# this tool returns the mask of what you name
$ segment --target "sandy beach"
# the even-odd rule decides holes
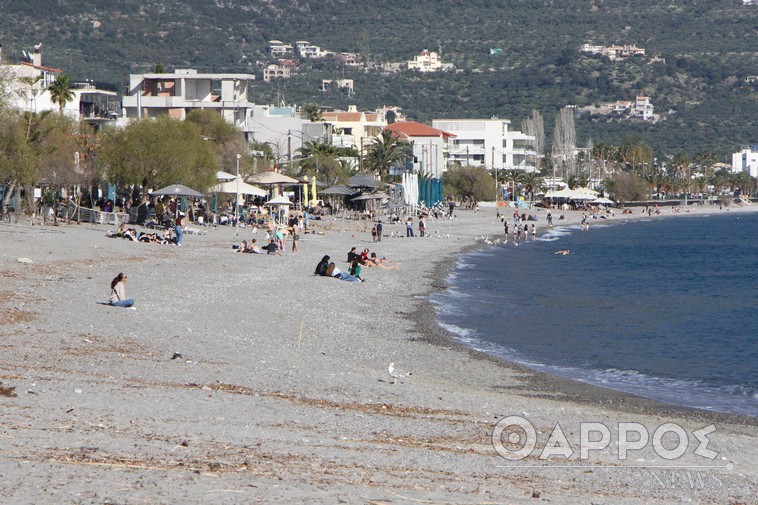
[[[280,256],[233,253],[231,244],[254,237],[249,229],[215,228],[202,235],[186,235],[182,247],[136,243],[104,236],[109,227],[97,225],[32,226],[29,222],[0,226],[0,502],[12,504],[335,503],[528,503],[579,504],[720,503],[732,505],[758,503],[758,418],[679,408],[530,371],[462,347],[437,324],[426,294],[445,287],[447,274],[457,255],[472,247],[490,247],[479,239],[503,235],[495,209],[457,212],[457,221],[427,221],[428,238],[405,238],[404,224],[385,225],[382,243],[371,243],[370,223],[336,219],[312,222],[311,233],[301,237],[299,253]],[[346,255],[351,246],[369,249],[400,263],[400,271],[364,268],[365,283],[350,283],[312,275],[317,262],[327,253],[346,271]],[[536,430],[538,449],[522,460],[502,458],[492,435],[509,415],[528,420]],[[666,460],[653,445],[653,432],[668,422],[682,428],[689,443],[683,455]],[[637,423],[649,431],[651,442],[622,460],[619,456],[619,423]],[[580,458],[581,422],[607,425],[613,443]],[[136,310],[105,306],[111,280],[118,272],[128,273],[127,295],[136,300]],[[574,452],[570,458],[539,457],[557,423]],[[724,212],[713,206],[692,207],[692,212],[673,215],[667,209],[655,220]],[[577,226],[583,213],[553,211],[556,226]],[[706,451],[695,433],[712,424]],[[646,217],[637,208],[634,215],[617,215],[603,223]],[[393,384],[386,367],[392,361],[402,376]],[[544,209],[538,212],[538,235],[546,228]],[[756,206],[729,208],[731,213],[758,211]],[[678,446],[669,431],[664,450]]]

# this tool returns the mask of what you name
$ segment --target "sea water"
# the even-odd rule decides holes
[[[686,216],[625,222],[622,215],[610,220],[591,220],[590,230],[557,226],[548,231],[543,221],[538,223],[538,241],[514,245],[513,241],[464,255],[450,274],[450,288],[432,296],[441,325],[454,333],[464,343],[479,350],[550,373],[678,405],[758,416],[758,215],[714,211],[710,216]],[[570,255],[554,255],[557,249],[570,249]]]

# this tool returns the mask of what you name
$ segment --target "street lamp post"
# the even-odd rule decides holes
[[[236,191],[234,208],[235,214],[235,225],[238,231],[238,213],[239,191],[239,162],[242,154],[236,154]]]

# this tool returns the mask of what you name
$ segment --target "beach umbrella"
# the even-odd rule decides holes
[[[315,176],[312,178],[311,185],[311,200],[315,206],[315,204],[317,200],[317,188],[318,182]]]
[[[573,198],[575,194],[575,192],[567,187],[560,190],[552,190],[548,191],[545,195],[546,198],[562,198],[566,199]]]
[[[214,186],[210,192],[214,193],[235,194],[261,196],[266,196],[268,192],[261,188],[248,184],[241,180],[237,181],[233,180],[217,184],[219,185]]]
[[[344,186],[334,186],[321,191],[321,195],[342,195],[342,196],[355,194],[357,192],[351,188]]]
[[[599,197],[589,202],[595,204],[599,204],[610,205],[616,203],[611,200],[607,198],[603,197]]]
[[[293,205],[291,201],[286,197],[284,196],[279,196],[277,197],[272,199],[264,203],[264,205],[269,206],[274,206],[278,205],[287,206]]]
[[[371,176],[360,175],[356,175],[348,179],[347,185],[354,188],[374,188],[381,187],[382,183],[373,177]]]
[[[187,197],[202,198],[204,195],[192,189],[180,184],[175,184],[160,189],[152,192],[151,191],[150,195],[155,196],[166,196]]]
[[[216,174],[216,179],[222,181],[227,181],[236,179],[237,177],[236,175],[232,174],[222,171],[217,171]]]
[[[309,192],[308,176],[304,176],[304,181],[302,185],[302,190],[303,198],[302,200],[303,208],[307,208],[308,206],[309,199],[308,190]],[[314,179],[315,181],[315,177],[314,175]]]
[[[298,180],[277,172],[267,171],[249,177],[248,180],[254,183],[267,185],[280,184],[299,184]]]
[[[366,193],[351,199],[353,201],[359,201],[376,200],[385,199],[389,198],[389,195],[383,192],[378,192],[374,193]]]

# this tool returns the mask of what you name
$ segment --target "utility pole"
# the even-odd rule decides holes
[[[292,160],[291,139],[291,130],[288,130],[288,158],[290,173],[292,170]]]

